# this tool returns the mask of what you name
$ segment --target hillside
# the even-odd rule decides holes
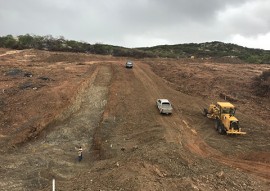
[[[270,64],[251,64],[217,63],[212,60],[157,58],[133,59],[135,66],[131,69],[125,68],[126,57],[117,57],[85,53],[56,52],[31,49],[23,50],[0,49],[0,191],[51,190],[52,179],[56,179],[56,190],[110,190],[121,191],[168,190],[172,191],[187,190],[197,191],[220,190],[245,190],[250,191],[259,190],[266,191],[270,190],[270,119],[269,84]],[[236,115],[240,122],[241,128],[248,134],[241,136],[220,135],[214,128],[214,121],[206,118],[201,111],[212,102],[224,101],[225,97],[237,107]],[[173,115],[160,115],[155,103],[158,98],[165,98],[170,100],[173,106]],[[75,147],[83,146],[83,160],[78,162]]]
[[[156,55],[160,57],[183,58],[191,57],[193,56],[199,58],[209,59],[220,58],[225,58],[233,60],[234,59],[239,59],[244,62],[251,63],[265,63],[270,64],[270,51],[266,50],[258,49],[253,49],[240,46],[233,44],[220,42],[214,41],[216,42],[197,43],[199,44],[192,43],[188,44],[168,45],[164,45],[146,48],[140,48],[138,50],[149,51]]]
[[[0,37],[0,47],[5,48],[9,48],[21,50],[22,49],[33,49],[54,51],[75,52],[88,53],[106,55],[121,56],[137,58],[155,57],[168,58],[185,58],[194,57],[204,59],[211,59],[219,62],[223,62],[225,61],[238,63],[242,62],[249,63],[270,64],[270,50],[254,49],[244,47],[233,44],[220,42],[193,43],[173,45],[163,45],[151,47],[132,48],[128,48],[104,44],[91,44],[84,42],[80,42],[72,40],[67,40],[63,37],[55,38],[49,35],[47,36],[39,36],[26,34],[28,35],[22,35],[15,37],[11,35]]]

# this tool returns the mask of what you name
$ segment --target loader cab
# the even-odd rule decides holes
[[[221,116],[221,115],[225,114],[229,114],[230,116],[234,116],[235,114],[236,109],[235,106],[228,102],[217,102],[217,105],[219,109],[220,113],[220,118]]]

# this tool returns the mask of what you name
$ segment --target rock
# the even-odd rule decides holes
[[[33,88],[34,84],[31,82],[26,82],[24,83],[19,85],[19,89],[22,89]]]
[[[216,176],[219,178],[224,179],[225,177],[224,173],[225,172],[221,171],[217,173],[216,172]]]
[[[37,78],[45,81],[48,81],[53,80],[46,76],[42,76]]]
[[[199,186],[197,186],[192,183],[188,183],[186,186],[186,190],[200,191],[198,190],[201,190],[197,187]]]
[[[24,77],[32,77],[33,75],[33,74],[29,72],[25,72],[27,73],[24,73]]]
[[[133,146],[132,151],[134,151],[138,149],[138,145],[134,145],[136,146]]]
[[[21,75],[23,71],[19,69],[15,69],[17,68],[13,69],[11,69],[5,73],[7,74],[5,75],[12,76]]]
[[[164,174],[157,168],[154,169],[158,176],[163,177],[164,177]]]

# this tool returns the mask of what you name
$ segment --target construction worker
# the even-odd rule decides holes
[[[75,147],[75,148],[78,152],[78,161],[80,162],[81,161],[83,157],[82,152],[83,150],[81,146],[78,148]]]

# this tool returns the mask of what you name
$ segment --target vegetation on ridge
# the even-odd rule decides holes
[[[6,48],[19,49],[35,49],[53,51],[76,52],[91,53],[96,54],[131,57],[137,58],[152,57],[175,58],[189,58],[191,57],[207,59],[218,58],[233,58],[239,59],[245,62],[250,63],[270,64],[270,50],[255,49],[239,46],[234,44],[218,42],[195,43],[172,45],[163,45],[151,47],[133,48],[128,48],[117,46],[102,44],[98,43],[94,44],[90,44],[85,42],[80,42],[73,40],[67,40],[63,37],[55,38],[50,35],[46,36],[40,36],[27,34],[25,35],[20,35],[16,37],[9,35],[0,37],[0,47]]]

